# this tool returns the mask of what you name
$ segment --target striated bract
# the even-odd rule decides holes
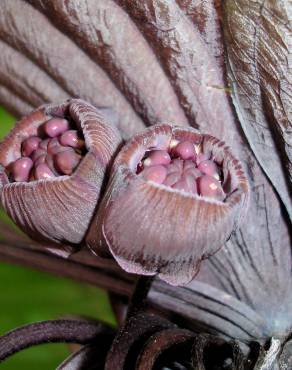
[[[60,243],[78,245],[84,237],[98,202],[105,175],[109,164],[121,141],[119,133],[115,126],[104,118],[103,112],[82,100],[72,99],[60,105],[47,105],[36,110],[18,122],[14,128],[0,145],[0,184],[1,204],[17,225],[34,239]]]
[[[88,246],[98,254],[104,254],[104,245],[108,246],[112,254],[122,268],[131,273],[150,275],[159,274],[160,278],[174,285],[186,284],[197,274],[201,261],[213,254],[224,244],[238,224],[247,204],[249,190],[247,181],[240,162],[233,156],[229,147],[223,142],[209,135],[204,135],[193,129],[184,129],[164,124],[155,126],[133,137],[121,150],[114,163],[108,188],[100,208],[92,224],[87,240]]]

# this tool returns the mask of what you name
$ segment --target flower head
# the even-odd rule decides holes
[[[200,134],[194,129],[184,129],[167,125],[157,125],[132,138],[118,155],[113,165],[110,182],[104,199],[87,236],[88,246],[98,254],[103,253],[105,243],[121,267],[129,272],[148,275],[158,274],[164,280],[173,285],[187,284],[198,272],[200,262],[221,248],[237,225],[246,205],[248,196],[248,184],[240,162],[233,156],[229,147],[219,140],[211,136]]]
[[[43,106],[18,122],[11,132],[0,145],[0,186],[1,204],[17,225],[33,238],[39,240],[45,240],[57,243],[66,243],[78,245],[82,240],[87,230],[97,204],[107,168],[121,140],[119,133],[115,126],[106,121],[100,110],[81,100],[73,99],[63,104]]]

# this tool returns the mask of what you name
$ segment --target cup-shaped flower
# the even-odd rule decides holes
[[[100,197],[100,193],[107,169],[121,141],[118,129],[103,117],[102,111],[79,99],[72,99],[60,105],[46,105],[36,110],[18,122],[10,133],[0,144],[0,193],[2,206],[19,227],[34,239],[67,244],[77,246],[83,240]]]
[[[128,272],[147,275],[159,274],[160,278],[173,285],[182,285],[192,280],[198,271],[201,261],[220,249],[236,227],[247,205],[249,189],[246,177],[239,161],[233,155],[229,147],[219,140],[209,135],[200,134],[195,130],[175,127],[168,125],[157,125],[134,137],[121,149],[113,165],[109,185],[98,212],[95,216],[86,239],[88,247],[99,255],[104,254],[106,246],[121,267]]]

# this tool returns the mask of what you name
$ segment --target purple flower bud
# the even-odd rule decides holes
[[[21,229],[35,239],[67,244],[77,245],[81,243],[87,230],[100,196],[100,192],[108,166],[121,141],[117,128],[105,120],[100,111],[82,100],[73,99],[63,104],[56,106],[51,105],[43,106],[18,122],[14,128],[0,145],[0,194],[2,206]],[[81,149],[68,146],[62,146],[59,142],[60,137],[73,128],[78,134],[78,138],[84,140],[84,144]],[[22,156],[30,154],[30,158]]]
[[[79,163],[81,158],[81,156],[75,153],[74,150],[66,150],[68,151],[63,151],[58,153],[54,156],[54,160],[56,167],[61,174],[71,175]]]
[[[213,176],[205,175],[203,176],[198,178],[198,180],[197,180],[200,193],[203,196],[219,200],[223,200],[225,198],[225,194],[219,181],[214,178]]]
[[[122,268],[131,273],[150,275],[158,274],[160,278],[173,285],[185,284],[192,280],[197,273],[202,260],[213,254],[221,248],[237,225],[246,207],[249,190],[248,184],[241,165],[224,143],[212,136],[200,134],[192,128],[184,129],[167,125],[157,125],[136,136],[122,148],[113,165],[109,186],[98,212],[95,216],[86,239],[89,247],[96,253],[102,255],[108,249]],[[193,148],[200,148],[201,154],[205,154],[214,161],[214,166],[220,175],[219,180],[199,171]],[[143,161],[152,158],[152,152],[158,150],[166,152],[170,155],[170,163],[163,165],[143,166]],[[159,182],[148,178],[150,169],[159,177]],[[215,185],[219,188],[213,189]]]
[[[46,179],[55,177],[55,176],[48,166],[44,163],[40,163],[42,164],[38,164],[35,168],[35,179],[38,180],[44,180]]]
[[[78,148],[80,149],[84,147],[84,140],[80,139],[78,136],[78,131],[76,130],[68,130],[61,135],[60,140],[60,144],[66,146],[70,146],[74,148]]]
[[[200,162],[200,164],[198,165],[198,169],[204,174],[215,177],[215,178],[219,178],[219,176],[217,166],[214,161],[208,160],[207,160]]]
[[[33,163],[31,159],[27,157],[23,157],[18,159],[12,164],[12,169],[11,173],[13,178],[15,182],[27,181],[29,177],[29,175],[33,165]]]
[[[32,152],[36,150],[38,148],[41,141],[41,140],[39,137],[33,136],[23,141],[22,146],[22,154],[25,156],[30,156]]]
[[[61,145],[57,137],[50,139],[48,143],[47,144],[47,153],[50,155],[54,155],[60,152],[68,149],[68,147]]]
[[[174,148],[174,152],[181,158],[185,160],[188,159],[194,159],[196,154],[194,145],[189,141],[182,141]]]
[[[44,131],[48,136],[53,138],[58,136],[64,133],[68,130],[69,130],[69,123],[67,119],[55,118],[51,118],[51,119],[47,121],[44,125]]]
[[[158,184],[162,184],[166,178],[167,174],[167,170],[164,166],[160,165],[156,165],[149,167],[145,168],[145,169],[142,174],[145,180],[150,181],[152,181]]]
[[[152,150],[154,151],[151,151],[149,156],[143,161],[143,165],[145,166],[162,165],[166,165],[170,163],[171,161],[170,155],[165,151],[156,150]]]
[[[30,157],[31,157],[32,160],[35,164],[37,160],[41,157],[46,156],[47,152],[47,150],[40,148],[39,148],[34,151],[33,152]]]

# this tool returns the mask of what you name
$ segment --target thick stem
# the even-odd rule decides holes
[[[137,281],[132,295],[129,304],[127,314],[127,320],[131,317],[137,314],[139,311],[146,310],[146,302],[148,293],[151,287],[152,283],[154,279],[154,276],[140,276]]]
[[[111,306],[117,322],[118,326],[122,325],[124,324],[127,313],[127,300],[124,298],[116,294],[109,292],[109,298]]]
[[[206,284],[194,284],[190,287],[173,287],[156,278],[148,295],[148,301],[151,312],[156,313],[163,312],[164,317],[168,316],[173,321],[181,323],[191,329],[212,333],[216,332],[228,338],[241,340],[247,342],[256,338],[263,344],[266,339],[265,323],[261,316],[245,304],[230,296],[227,301],[219,290]],[[6,241],[0,243],[0,260],[3,261],[33,268],[59,276],[70,278],[82,282],[98,286],[125,299],[129,299],[133,293],[135,276],[127,273],[117,266],[116,262],[111,259],[101,259],[84,249],[66,259],[52,254],[45,251],[48,246],[26,242],[10,242]],[[205,307],[210,307],[207,312]]]
[[[111,339],[113,336],[114,330],[104,324],[91,321],[79,320],[53,320],[49,321],[40,322],[24,326],[9,332],[1,337],[0,338],[0,362],[4,360],[8,357],[26,348],[36,345],[46,343],[58,343],[62,342],[71,343],[85,344],[95,340],[99,337],[104,341]]]
[[[118,332],[108,353],[105,369],[109,370],[114,368],[119,369],[125,368],[124,367],[123,361],[126,361],[127,354],[126,352],[130,350],[131,344],[128,348],[129,343],[135,338],[135,333],[138,329],[139,335],[141,335],[140,331],[144,324],[145,325],[146,331],[149,330],[148,325],[151,329],[150,317],[142,316],[143,317],[141,326],[138,321],[141,320],[141,315],[146,315],[141,312],[146,310],[146,299],[154,277],[152,276],[140,276],[137,281],[129,303],[127,314],[125,322]],[[120,352],[123,352],[122,356],[120,356]],[[128,337],[130,333],[131,339]],[[134,322],[134,329],[132,327]]]

